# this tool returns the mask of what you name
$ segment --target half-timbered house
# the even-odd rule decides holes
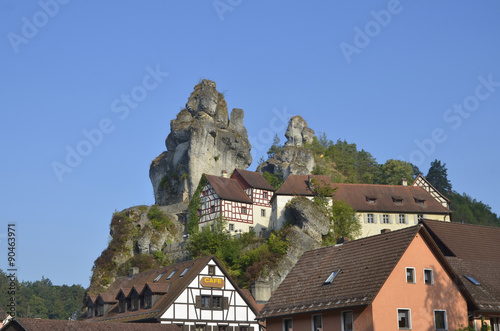
[[[258,306],[250,294],[238,288],[215,257],[204,257],[170,266],[148,271],[125,277],[118,278],[110,287],[109,292],[98,294],[101,299],[113,294],[116,302],[108,311],[104,310],[102,315],[91,312],[96,305],[90,298],[87,302],[91,313],[87,315],[88,320],[98,322],[102,321],[174,324],[187,331],[200,330],[208,331],[217,330],[245,331],[250,330],[257,331],[259,326],[255,318],[258,311]]]
[[[208,225],[215,220],[222,218],[228,222],[228,230],[234,233],[247,232],[252,230],[259,234],[268,229],[271,210],[270,200],[274,193],[274,189],[260,173],[238,169],[235,169],[230,179],[224,171],[223,176],[205,175],[206,183],[200,194],[199,223],[201,227]]]

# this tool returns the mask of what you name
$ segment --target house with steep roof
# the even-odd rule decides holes
[[[449,208],[449,201],[430,185],[423,177],[419,176],[411,186],[406,185],[406,181],[401,185],[354,184],[342,183],[331,183],[328,176],[296,175],[290,175],[282,186],[275,194],[274,198],[271,202],[272,210],[271,228],[279,230],[285,222],[285,205],[295,196],[305,196],[311,198],[315,195],[312,188],[313,182],[317,185],[329,185],[335,190],[333,199],[346,201],[355,211],[362,225],[362,233],[361,238],[381,233],[382,229],[396,230],[417,224],[420,219],[431,219],[443,221],[450,221],[452,212]]]
[[[422,224],[430,234],[452,268],[456,276],[462,283],[465,289],[469,293],[468,312],[471,322],[479,331],[482,318],[485,318],[485,322],[490,325],[492,331],[500,331],[500,228],[485,226],[424,220]]]
[[[454,272],[426,229],[421,224],[399,230],[347,242],[343,244],[305,252],[258,315],[258,319],[266,319],[267,331],[316,330],[348,331],[389,330],[454,330],[467,323],[467,295],[454,280]]]
[[[92,322],[151,323],[158,323],[178,326],[182,331],[207,330],[257,331],[259,327],[255,317],[258,312],[259,307],[251,296],[236,285],[215,257],[209,256],[158,269],[146,271],[117,279],[105,293],[100,293],[97,297],[89,296],[87,303],[87,313],[85,319]],[[112,306],[105,308],[106,302]]]
[[[252,230],[259,235],[268,229],[271,210],[270,200],[274,194],[274,189],[260,173],[239,169],[235,169],[230,178],[223,170],[223,176],[205,175],[207,181],[200,194],[201,206],[198,213],[200,227],[208,225],[216,219],[222,218],[228,222],[228,230],[234,233],[248,232]]]

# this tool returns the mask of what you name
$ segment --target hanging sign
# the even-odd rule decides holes
[[[219,288],[223,288],[224,286],[224,280],[223,278],[207,277],[202,277],[201,280],[201,286],[206,287]]]

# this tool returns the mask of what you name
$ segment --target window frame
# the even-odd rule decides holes
[[[341,311],[341,330],[344,331],[352,331],[354,328],[354,314],[352,310],[349,310],[345,311]],[[352,328],[348,329],[345,327],[345,323],[346,319],[345,316],[346,313],[350,313],[351,320],[350,321],[352,324]]]
[[[375,224],[375,217],[373,213],[367,213],[367,223],[370,224]]]
[[[283,318],[282,321],[282,330],[285,331],[292,331],[293,329],[293,318]],[[287,322],[290,322],[290,324],[289,326]]]
[[[242,206],[241,209],[241,214],[247,214],[247,207],[246,206]]]
[[[263,192],[263,197],[264,199],[268,199],[268,192]]]
[[[404,214],[399,214],[398,217],[398,224],[407,224],[406,219],[406,215]],[[403,222],[401,221],[402,219],[403,221]]]
[[[434,318],[434,326],[435,330],[443,331],[448,330],[447,313],[447,311],[442,309],[435,309],[433,310]],[[438,328],[436,322],[436,313],[443,313],[443,318],[444,328]]]
[[[234,231],[234,224],[230,223],[228,227],[229,227],[229,231]]]
[[[320,314],[314,314],[312,315],[311,316],[311,330],[314,331],[322,330],[323,328],[323,324],[322,315]],[[315,318],[316,318],[318,317],[320,318],[319,323],[320,321],[320,325],[319,328],[316,327],[315,322],[316,322]]]
[[[406,267],[405,270],[405,275],[406,283],[409,284],[415,284],[416,282],[416,272],[415,267]],[[411,270],[412,272],[412,281],[409,281],[408,278],[408,271]]]
[[[266,217],[266,210],[262,208],[261,211],[261,217]]]
[[[215,265],[208,265],[208,274],[211,275],[215,275]]]
[[[428,268],[424,268],[423,270],[424,280],[424,284],[427,285],[434,285],[434,280],[433,269]],[[427,282],[426,277],[426,272],[430,272],[430,283]]]
[[[390,215],[388,214],[383,214],[382,217],[382,224],[390,224]]]
[[[411,309],[409,308],[397,308],[397,320],[398,330],[411,330],[412,328],[411,313]],[[401,327],[399,324],[399,315],[400,311],[406,311],[407,313],[407,322],[408,327]]]

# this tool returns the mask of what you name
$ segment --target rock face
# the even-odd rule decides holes
[[[235,168],[245,169],[251,164],[252,160],[250,153],[251,146],[243,123],[244,111],[236,108],[231,111],[231,117],[229,117],[226,102],[223,95],[217,91],[215,82],[208,80],[202,80],[194,89],[185,107],[170,124],[171,131],[166,140],[167,151],[159,155],[152,163],[150,169],[150,178],[153,186],[156,204],[163,205],[186,201],[191,198],[203,173],[219,175],[222,170],[231,171]]]
[[[257,171],[263,172],[267,172],[278,175],[282,175],[284,180],[291,174],[298,175],[306,175],[311,173],[315,165],[314,157],[311,151],[303,146],[305,144],[309,144],[313,142],[315,132],[307,126],[306,121],[300,116],[295,116],[290,119],[285,135],[287,141],[281,151],[275,154],[273,158],[269,159],[258,166]]]

